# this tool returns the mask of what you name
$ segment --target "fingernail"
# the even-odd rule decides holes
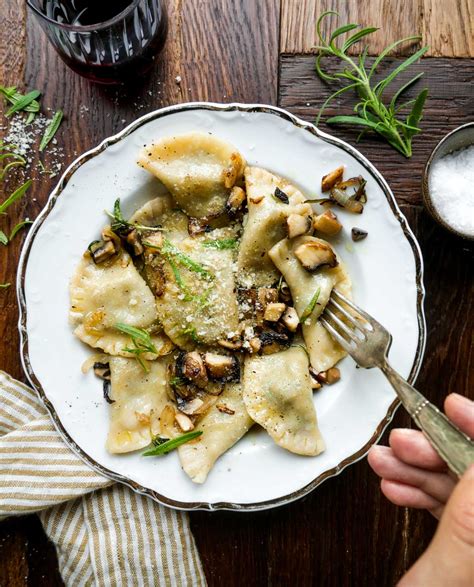
[[[447,396],[453,398],[457,402],[462,405],[466,408],[471,408],[474,406],[474,402],[472,401],[468,398],[459,394],[455,393],[451,393]]]

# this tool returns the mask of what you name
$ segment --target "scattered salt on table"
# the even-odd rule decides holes
[[[431,168],[429,183],[430,196],[436,212],[455,230],[468,236],[474,236],[474,145],[470,146],[447,155],[434,162]]]

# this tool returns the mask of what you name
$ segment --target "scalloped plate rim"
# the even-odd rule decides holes
[[[326,480],[338,475],[347,467],[365,457],[369,449],[380,438],[391,421],[400,404],[398,398],[393,401],[371,437],[360,449],[298,490],[284,496],[256,503],[208,502],[187,502],[175,501],[100,465],[74,442],[59,418],[54,407],[46,395],[31,366],[28,351],[28,336],[26,326],[27,310],[25,296],[25,275],[28,258],[35,236],[71,177],[80,166],[149,121],[177,112],[200,109],[205,110],[253,112],[263,112],[278,116],[290,122],[295,126],[308,131],[330,144],[340,147],[351,155],[369,170],[381,188],[411,247],[416,265],[417,314],[418,326],[418,344],[408,380],[413,384],[420,370],[426,344],[426,324],[424,310],[425,289],[423,283],[423,260],[419,244],[399,207],[389,186],[381,174],[369,160],[356,149],[344,141],[320,130],[314,125],[279,107],[263,104],[199,102],[190,102],[157,109],[138,118],[119,132],[106,138],[95,147],[83,153],[69,165],[52,191],[44,207],[32,225],[25,240],[20,256],[16,284],[16,289],[19,305],[20,357],[25,374],[48,411],[56,428],[66,443],[80,459],[97,472],[113,480],[123,483],[139,494],[147,496],[164,505],[181,510],[200,510],[207,511],[226,510],[242,512],[264,510],[288,504],[307,495]]]

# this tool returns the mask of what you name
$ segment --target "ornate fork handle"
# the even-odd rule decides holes
[[[449,421],[447,417],[441,412],[419,392],[401,377],[386,361],[381,369],[393,387],[404,406],[431,443],[440,456],[457,476],[461,476],[470,465],[474,463],[474,444],[468,437]]]

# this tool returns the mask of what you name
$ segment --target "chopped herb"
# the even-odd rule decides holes
[[[298,347],[302,349],[306,354],[309,360],[310,357],[309,352],[306,346],[302,344],[295,344],[290,346],[294,347]]]
[[[6,234],[1,230],[0,231],[0,244],[7,246],[9,240]]]
[[[0,284],[0,289],[8,289],[6,288],[10,287],[11,284],[9,283],[3,283],[5,284]]]
[[[57,131],[61,123],[63,116],[62,110],[58,110],[54,115],[49,124],[45,130],[44,134],[40,143],[39,150],[41,153],[53,138]]]
[[[137,223],[130,223],[124,219],[121,209],[120,198],[118,198],[114,203],[113,213],[106,211],[106,214],[115,221],[111,224],[111,230],[120,236],[124,236],[131,232],[134,228],[140,231],[163,231],[162,227],[154,227],[141,225]],[[151,248],[158,248],[158,247],[147,244]]]
[[[205,240],[202,245],[206,248],[218,249],[219,250],[234,249],[238,246],[238,242],[236,238],[227,238],[229,239],[209,240]]]
[[[169,382],[170,386],[175,387],[183,385],[184,381],[181,377],[177,376],[175,376],[171,378]]]
[[[197,334],[196,328],[194,327],[188,327],[181,332],[182,335],[189,336],[193,342],[197,344],[201,341],[200,340]]]
[[[158,437],[153,438],[152,443],[154,446],[142,453],[142,456],[158,456],[165,455],[183,444],[195,439],[202,435],[202,431],[193,431],[182,435],[173,439],[166,439]]]
[[[41,93],[37,90],[33,90],[27,94],[20,97],[11,103],[14,104],[9,108],[5,114],[6,118],[10,116],[14,113],[18,111],[25,110],[27,106],[28,106],[39,97]]]
[[[277,186],[273,195],[277,200],[286,204],[289,204],[289,198],[286,193],[279,188]]]
[[[11,232],[9,239],[10,242],[20,230],[28,225],[29,225],[33,223],[30,219],[24,219],[26,220],[20,222],[15,225]]]
[[[146,363],[141,356],[142,354],[147,353],[158,354],[158,351],[151,340],[151,336],[146,330],[134,327],[121,323],[115,323],[115,328],[121,332],[128,335],[131,339],[134,346],[133,348],[127,347],[123,349],[136,357],[135,358],[146,372],[150,371]]]
[[[312,297],[309,303],[303,312],[300,318],[300,322],[301,324],[305,322],[311,315],[313,312],[318,300],[320,293],[321,289],[319,288],[318,288]]]
[[[213,279],[213,275],[206,269],[202,265],[198,263],[188,256],[183,253],[168,240],[164,238],[164,243],[161,250],[164,255],[172,255],[175,261],[191,271],[197,273],[203,277],[207,279]]]
[[[26,160],[20,155],[13,150],[16,147],[13,145],[7,145],[0,141],[0,151],[4,151],[0,156],[0,162],[9,159],[13,160],[6,164],[0,172],[0,181],[2,181],[10,169],[16,166],[22,166],[26,165]]]
[[[5,87],[0,85],[0,94],[2,94],[7,101],[14,105],[18,103],[23,97],[22,93],[17,92],[17,87]],[[24,111],[30,113],[26,123],[29,123],[33,120],[36,113],[39,112],[40,106],[38,100],[32,100],[29,104],[24,107]]]
[[[402,43],[409,41],[418,41],[421,37],[413,36],[398,40],[386,47],[375,60],[370,69],[365,63],[368,52],[367,45],[360,53],[359,58],[353,58],[347,54],[348,49],[353,45],[378,29],[374,27],[362,28],[337,46],[336,39],[342,35],[360,26],[356,24],[346,24],[333,31],[328,41],[321,33],[321,22],[330,14],[340,15],[333,11],[327,11],[322,13],[317,22],[316,28],[320,44],[314,48],[319,50],[315,65],[318,75],[327,82],[339,81],[345,84],[325,100],[319,112],[316,122],[318,125],[323,112],[331,100],[352,88],[357,94],[360,100],[354,107],[354,114],[350,116],[344,115],[333,116],[327,120],[327,124],[348,124],[363,128],[359,138],[369,130],[377,133],[386,139],[388,143],[407,158],[412,155],[412,138],[421,131],[419,125],[428,90],[424,88],[414,100],[398,105],[398,101],[402,94],[424,74],[419,73],[401,87],[393,96],[389,104],[385,104],[382,99],[383,93],[395,78],[423,56],[428,49],[426,45],[403,61],[385,77],[376,83],[373,82],[373,77],[379,65],[390,52]],[[345,65],[342,70],[329,74],[322,70],[321,59],[327,56],[338,57]],[[399,117],[400,110],[408,106],[412,106],[405,120]]]
[[[0,214],[3,214],[11,204],[18,200],[22,197],[32,184],[32,179],[26,181],[23,185],[16,189],[4,202],[0,204]]]
[[[277,292],[280,293],[282,287],[283,279],[283,275],[281,275],[278,282],[277,287]]]

